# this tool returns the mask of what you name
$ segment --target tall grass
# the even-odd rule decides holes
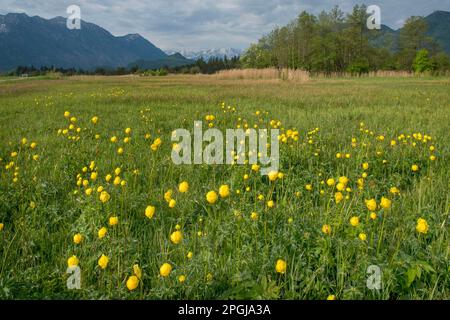
[[[303,70],[296,69],[298,70],[283,68],[285,69],[269,68],[263,69],[242,69],[222,70],[215,74],[214,76],[219,79],[229,79],[234,80],[239,79],[262,80],[277,80],[277,79],[294,81],[305,82],[309,80],[309,73]]]
[[[303,70],[297,69],[281,68],[283,69],[274,68],[250,69],[242,69],[222,70],[213,75],[215,78],[219,79],[240,80],[238,79],[255,80],[285,80],[299,82],[306,82],[313,78],[319,79],[330,78],[405,78],[427,76],[448,76],[449,72],[415,74],[415,72],[399,70],[385,70],[373,71],[366,73],[357,74],[348,72],[310,72]]]
[[[375,77],[385,78],[394,77],[413,77],[414,73],[408,71],[394,70],[381,70],[377,71],[373,71],[366,73],[357,74],[348,72],[317,72],[311,73],[311,76],[315,78],[344,78],[365,77],[370,77],[368,78]]]

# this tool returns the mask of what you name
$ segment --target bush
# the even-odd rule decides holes
[[[422,73],[426,71],[432,71],[433,68],[429,56],[428,50],[424,49],[417,51],[415,59],[413,63],[413,68],[414,72],[418,73]]]
[[[364,61],[360,60],[362,61],[357,61],[351,64],[347,67],[347,71],[351,73],[352,74],[356,74],[360,75],[364,73],[368,73],[369,71],[369,65],[367,61]]]

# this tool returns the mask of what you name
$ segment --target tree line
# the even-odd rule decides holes
[[[427,29],[427,24],[424,18],[415,16],[408,18],[396,39],[394,35],[385,29],[376,30],[370,30],[366,27],[368,16],[365,5],[355,5],[351,13],[346,14],[337,6],[328,12],[324,11],[316,16],[305,11],[301,12],[296,19],[285,26],[276,28],[259,40],[256,44],[252,44],[241,58],[242,66],[248,68],[265,68],[269,67],[301,69],[313,72],[338,73],[342,72],[361,73],[380,70],[403,70],[420,72],[450,70],[450,60],[448,55],[444,53],[435,41],[426,35]]]
[[[136,66],[129,68],[122,67],[114,68],[99,67],[92,70],[85,70],[78,68],[63,68],[51,66],[42,66],[38,68],[34,66],[18,66],[12,71],[6,74],[10,76],[21,76],[25,75],[32,76],[41,76],[50,73],[59,73],[67,76],[78,75],[118,75],[137,74],[149,76],[164,76],[168,74],[212,74],[221,70],[240,68],[240,57],[236,56],[229,58],[225,56],[223,57],[211,57],[210,59],[206,60],[202,58],[197,59],[193,64],[172,67],[170,66],[164,66],[160,68],[147,70],[148,69],[141,69]]]

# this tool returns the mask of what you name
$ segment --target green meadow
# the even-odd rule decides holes
[[[11,299],[442,299],[450,299],[449,229],[450,193],[450,79],[435,77],[316,79],[303,83],[273,80],[221,80],[211,76],[180,76],[161,77],[73,77],[8,80],[0,77],[0,299]],[[173,130],[183,128],[193,131],[194,121],[203,121],[203,128],[279,129],[280,169],[268,176],[261,176],[259,167],[250,165],[175,165],[171,159]],[[79,270],[79,289],[69,289],[67,283],[72,281],[75,269]]]

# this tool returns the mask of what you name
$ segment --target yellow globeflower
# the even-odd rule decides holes
[[[165,201],[168,202],[172,199],[172,196],[173,192],[170,188],[169,190],[165,192],[164,197]]]
[[[270,181],[275,181],[278,177],[278,172],[276,171],[272,171],[268,173],[268,177]]]
[[[336,192],[334,196],[335,196],[335,199],[336,203],[340,203],[343,199],[344,198],[342,193],[340,192]]]
[[[400,190],[396,187],[391,187],[389,191],[390,191],[390,193],[395,195],[400,193]]]
[[[370,200],[365,200],[366,206],[367,207],[369,211],[375,211],[377,208],[377,204],[375,199],[368,199]]]
[[[181,231],[177,231],[173,232],[170,236],[170,239],[172,243],[177,244],[181,243],[183,239],[183,236]]]
[[[98,261],[98,265],[103,269],[105,269],[107,267],[109,260],[109,258],[103,254],[102,254]]]
[[[188,192],[189,188],[189,186],[188,182],[184,181],[180,183],[179,186],[179,190],[181,193],[185,193]]]
[[[375,212],[371,212],[370,214],[370,218],[373,220],[375,220],[377,218],[377,214]]]
[[[428,232],[429,228],[429,226],[426,220],[422,218],[419,218],[417,221],[416,229],[419,233],[426,234]]]
[[[281,259],[278,259],[276,263],[276,264],[275,268],[277,273],[279,273],[284,274],[286,271],[287,265],[285,261]]]
[[[175,199],[171,199],[168,204],[169,208],[174,208],[176,204],[176,200]]]
[[[85,190],[85,194],[89,196],[92,194],[93,190],[92,188],[89,188]]]
[[[369,164],[366,162],[362,164],[362,168],[365,170],[367,170],[369,168]]]
[[[392,201],[390,199],[383,197],[382,197],[380,202],[380,206],[384,209],[389,209],[391,206]]]
[[[107,233],[107,229],[106,227],[102,227],[102,228],[98,230],[98,238],[101,239],[105,237]]]
[[[255,221],[258,219],[258,214],[256,212],[252,212],[251,215],[251,219]]]
[[[229,186],[227,185],[221,185],[219,188],[219,195],[223,198],[225,198],[229,196],[230,192]]]
[[[108,182],[111,180],[112,176],[111,174],[107,174],[105,178],[105,181]]]
[[[126,283],[127,288],[131,291],[136,289],[137,288],[139,284],[139,280],[137,276],[134,275],[129,277]]]
[[[76,244],[80,244],[82,242],[82,238],[83,239],[81,234],[79,233],[78,233],[74,235],[73,238],[73,242]]]
[[[189,251],[187,255],[188,260],[189,259],[192,259],[193,255],[193,252]]]
[[[411,169],[414,173],[415,172],[419,171],[419,166],[415,164],[414,163],[411,167]]]
[[[274,206],[275,205],[273,200],[271,200],[267,202],[267,207],[269,208],[273,208]]]
[[[69,258],[68,257],[67,263],[68,267],[76,266],[80,263],[79,262],[78,258],[74,255]]]
[[[137,279],[141,279],[142,277],[142,271],[139,266],[138,264],[134,264],[133,266],[133,270],[134,274],[139,278]]]
[[[359,225],[359,217],[355,216],[353,216],[352,218],[351,216],[350,223],[353,227],[355,227]]]
[[[217,202],[218,198],[218,196],[216,192],[214,191],[209,191],[206,195],[206,199],[208,203],[213,204]]]
[[[126,134],[130,134],[131,132],[131,128],[126,128],[125,131]]]
[[[334,186],[335,184],[335,180],[332,178],[331,178],[326,181],[326,182],[329,187]]]
[[[117,167],[119,168],[116,168],[114,172],[116,176],[120,175],[121,171],[121,168]]]
[[[332,230],[330,225],[326,224],[325,223],[322,227],[322,232],[327,235],[331,234],[331,232]]]
[[[340,182],[336,185],[336,189],[339,191],[343,191],[345,188],[345,184],[344,184]]]
[[[255,172],[258,172],[260,168],[260,166],[256,164],[254,164],[251,166],[251,170]]]
[[[121,183],[121,178],[118,176],[116,176],[113,182],[113,184],[117,186],[118,185]]]
[[[346,184],[350,181],[349,180],[346,176],[341,176],[340,178],[339,176],[338,182],[343,184],[346,185],[348,185]]]
[[[150,219],[154,216],[155,211],[155,207],[150,205],[145,209],[145,216]]]
[[[98,118],[99,117],[95,116],[91,119],[91,121],[93,124],[97,124],[98,122]]]
[[[327,298],[327,300],[337,300],[336,296],[334,295],[329,295]]]
[[[109,225],[112,226],[117,225],[119,221],[119,220],[117,216],[113,216],[109,218]]]
[[[358,236],[361,241],[365,241],[367,239],[367,235],[364,233],[360,233],[359,236]]]
[[[160,138],[156,138],[158,139],[155,139],[151,146],[151,148],[154,152],[155,151],[158,149],[162,142]]]
[[[163,263],[165,264],[161,265],[160,270],[160,274],[161,276],[166,277],[170,274],[172,270],[172,266],[168,263]]]
[[[101,191],[99,198],[102,203],[105,203],[109,201],[110,197],[109,193],[106,191]]]
[[[186,279],[186,276],[185,275],[181,275],[178,277],[178,281],[181,283],[184,283]]]

